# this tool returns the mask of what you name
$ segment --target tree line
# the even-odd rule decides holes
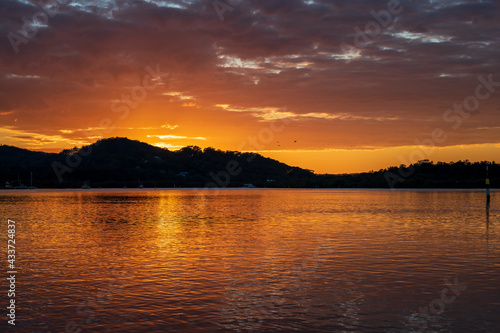
[[[141,184],[145,187],[240,187],[250,183],[256,187],[283,188],[484,188],[486,175],[486,166],[488,166],[492,188],[500,181],[500,166],[494,162],[471,162],[467,160],[448,163],[423,160],[408,166],[402,165],[380,170],[354,174],[316,174],[310,170],[292,166],[257,154],[234,151],[224,151],[209,147],[204,149],[196,146],[190,146],[174,151],[149,145],[145,143],[125,138],[112,138],[100,140],[89,146],[64,150],[59,153],[50,153],[36,152],[5,145],[0,146],[0,188],[7,182],[15,186],[20,182],[27,185],[33,173],[33,185],[42,188],[77,188],[87,181],[91,187],[114,188],[137,187]],[[57,177],[57,169],[68,167],[61,177]],[[80,152],[78,163],[74,162],[75,158]]]

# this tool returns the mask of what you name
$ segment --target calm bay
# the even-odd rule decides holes
[[[7,238],[7,218],[16,221],[16,331],[23,332],[426,332],[498,332],[500,328],[500,204],[493,190],[491,206],[487,211],[484,191],[464,190],[400,190],[232,189],[214,191],[192,189],[92,190],[5,190],[0,193],[1,238],[4,249]],[[6,272],[2,276],[2,327],[7,327]]]

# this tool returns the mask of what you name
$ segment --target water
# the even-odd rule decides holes
[[[499,222],[500,203],[493,192],[491,208],[487,216],[484,191],[292,190],[244,189],[215,192],[200,190],[136,190],[0,191],[1,244],[5,249],[7,217],[16,221],[16,326],[7,325],[7,317],[3,313],[0,331],[33,332],[445,332],[500,332],[500,235]],[[8,305],[5,267],[2,273],[1,308]]]

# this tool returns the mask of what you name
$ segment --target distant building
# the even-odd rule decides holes
[[[7,181],[5,184],[5,188],[12,188],[12,184],[11,183]]]

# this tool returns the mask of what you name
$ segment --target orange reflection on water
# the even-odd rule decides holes
[[[271,331],[319,328],[330,331],[367,327],[377,331],[388,324],[403,330],[411,329],[406,319],[421,306],[428,305],[442,288],[443,280],[457,277],[480,297],[471,302],[465,296],[447,309],[442,320],[431,324],[440,329],[460,320],[462,311],[495,310],[499,292],[495,282],[500,272],[498,213],[493,192],[487,230],[483,192],[476,191],[288,190],[232,189],[219,191],[193,190],[141,190],[5,191],[0,193],[2,215],[17,220],[19,236],[19,262],[22,272],[20,301],[27,326],[62,332],[65,322],[74,321],[83,329],[94,332],[153,331],[173,330],[181,332],[243,330]],[[90,308],[78,310],[79,306],[109,288],[118,270],[132,277],[124,287],[90,316]]]

